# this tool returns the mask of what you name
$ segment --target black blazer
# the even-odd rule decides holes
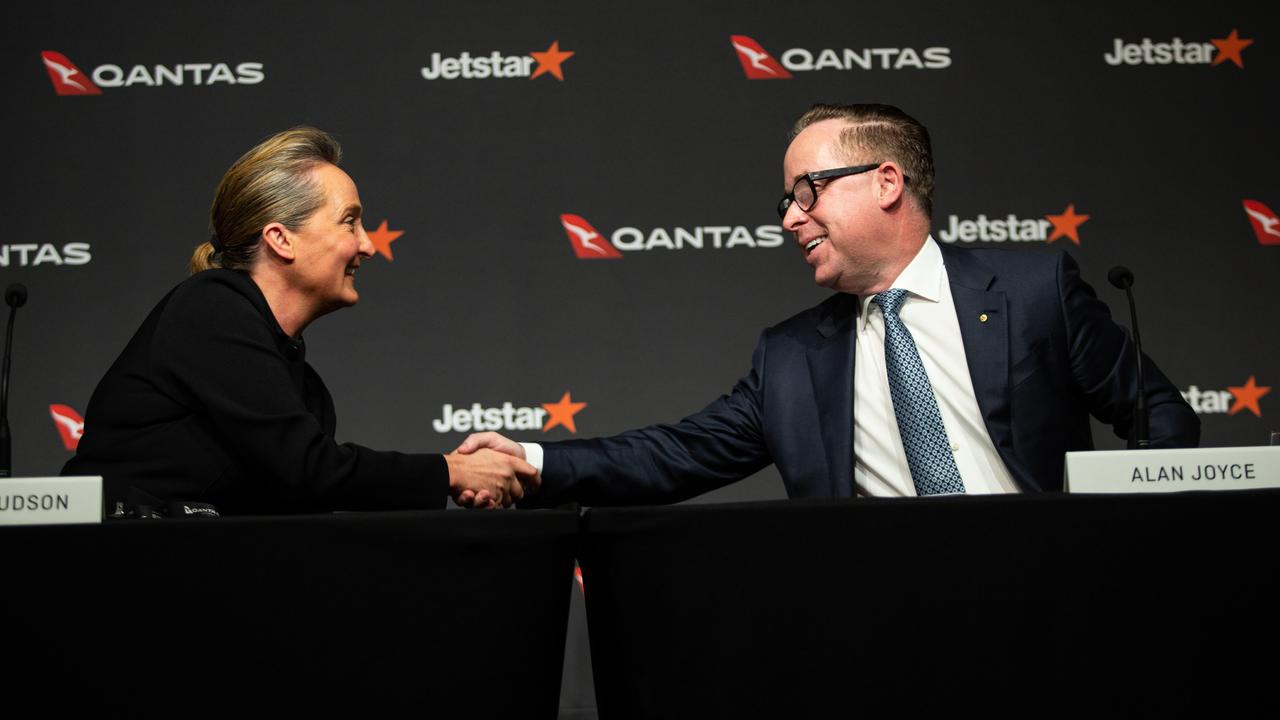
[[[92,394],[77,454],[64,466],[63,475],[104,475],[104,498],[109,512],[135,488],[161,500],[209,501],[229,513],[293,512],[336,509],[443,508],[448,492],[448,472],[443,456],[381,452],[335,441],[336,420],[332,398],[318,375],[305,360],[305,343],[289,338],[279,326],[261,291],[247,274],[228,270],[210,270],[194,275],[171,291],[153,310]]]

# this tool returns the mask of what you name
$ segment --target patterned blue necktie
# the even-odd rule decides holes
[[[894,288],[874,296],[871,301],[882,308],[885,327],[885,359],[889,384],[897,423],[916,490],[918,495],[965,493],[965,487],[955,462],[932,388],[911,333],[897,315],[908,291]]]

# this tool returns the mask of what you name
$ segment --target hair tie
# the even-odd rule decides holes
[[[225,249],[220,240],[216,232],[213,232],[209,238],[209,242],[213,249],[215,254],[221,254]]]

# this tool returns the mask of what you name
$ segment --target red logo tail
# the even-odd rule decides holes
[[[578,259],[618,259],[622,257],[621,253],[603,236],[592,227],[590,223],[580,216],[573,214],[561,214],[560,218],[562,225]]]
[[[1257,201],[1245,199],[1242,204],[1252,226],[1259,243],[1263,245],[1280,245],[1280,218],[1265,205]]]
[[[101,90],[69,60],[63,55],[54,51],[42,51],[41,56],[55,91],[59,95],[102,95]]]
[[[793,76],[785,69],[754,40],[746,35],[731,35],[731,42],[747,78],[755,80],[764,79],[788,79]]]
[[[51,404],[48,409],[67,450],[76,450],[84,429],[84,421],[78,412],[69,406],[58,404]]]

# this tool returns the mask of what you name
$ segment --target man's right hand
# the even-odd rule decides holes
[[[477,447],[466,453],[456,452],[444,456],[449,470],[450,492],[457,504],[464,507],[507,507],[523,497],[526,484],[536,487],[540,480],[536,469],[522,458],[485,448]]]
[[[526,459],[524,449],[520,444],[494,432],[471,433],[455,451],[467,455],[486,448],[517,457],[521,459]]]

